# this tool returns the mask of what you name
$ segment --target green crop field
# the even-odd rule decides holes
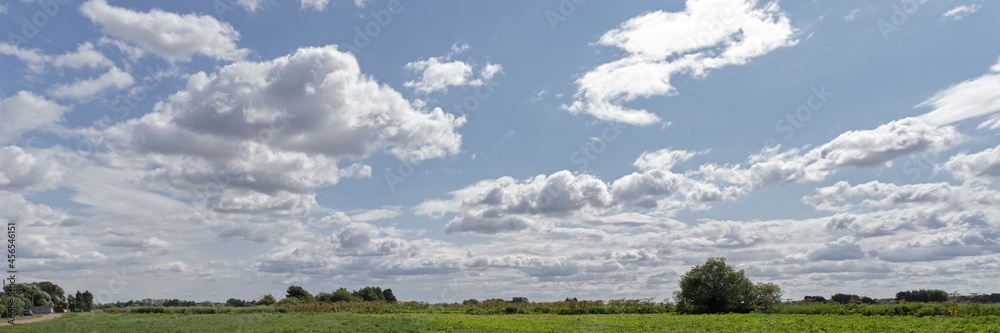
[[[402,314],[311,313],[219,314],[117,314],[86,313],[68,315],[55,320],[3,328],[4,332],[373,332],[411,332],[418,331],[441,332],[624,332],[661,331],[694,332],[974,332],[1000,332],[1000,316],[957,317],[935,316],[922,317],[906,316],[755,314],[695,315],[659,314],[566,315],[537,314],[491,315],[443,314],[424,313]]]

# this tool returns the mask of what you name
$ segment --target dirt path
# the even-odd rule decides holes
[[[64,314],[60,313],[52,313],[54,314],[35,315],[31,317],[19,317],[15,320],[15,324],[24,324],[37,322],[55,319],[60,317]],[[11,326],[5,319],[0,325],[1,326]]]

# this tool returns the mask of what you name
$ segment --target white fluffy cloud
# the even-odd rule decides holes
[[[22,134],[31,130],[55,123],[61,119],[63,114],[70,109],[52,101],[47,100],[28,91],[19,91],[16,95],[0,100],[0,119],[4,119],[0,124],[0,144],[15,140]]]
[[[0,43],[0,54],[15,56],[17,58],[28,65],[29,68],[34,72],[42,72],[44,69],[44,65],[48,58],[37,49],[23,49],[17,46],[6,43]]]
[[[503,68],[500,64],[488,63],[480,69],[480,78],[474,79],[473,65],[457,60],[452,60],[453,56],[468,50],[469,46],[465,44],[461,45],[452,45],[452,52],[445,56],[435,57],[408,63],[403,68],[420,76],[419,80],[405,82],[403,86],[413,88],[417,92],[427,94],[438,91],[447,92],[449,86],[482,86],[485,81],[489,81],[498,73],[503,72]]]
[[[87,42],[79,45],[76,51],[52,57],[51,63],[58,68],[80,68],[84,67],[99,68],[113,67],[113,63],[100,52],[94,49],[93,43]]]
[[[139,12],[124,8],[111,6],[104,0],[91,0],[80,5],[80,10],[86,18],[100,25],[105,32],[141,46],[170,61],[190,61],[192,55],[198,53],[215,59],[235,61],[243,59],[249,50],[237,48],[236,42],[240,37],[239,33],[228,23],[221,22],[210,16],[191,13],[181,15],[154,8],[148,12]]]
[[[646,110],[628,108],[621,105],[637,98],[674,94],[676,90],[670,81],[674,75],[685,73],[698,77],[706,75],[708,71],[726,66],[745,64],[753,58],[766,54],[778,48],[796,44],[793,35],[795,31],[788,18],[778,7],[776,1],[759,5],[757,0],[687,0],[684,12],[651,12],[628,20],[617,29],[605,33],[599,40],[600,45],[615,46],[627,52],[625,57],[616,61],[601,65],[582,76],[576,82],[579,87],[573,103],[562,107],[573,113],[586,113],[605,121],[612,121],[640,125],[648,125],[661,121],[658,116]]]
[[[49,55],[43,54],[39,49],[23,49],[17,46],[4,43],[0,43],[0,54],[12,55],[28,65],[29,69],[35,73],[39,73],[43,72],[46,64],[48,63],[58,68],[81,68],[85,67],[96,68],[104,68],[113,66],[113,63],[100,52],[94,49],[93,43],[86,42],[78,45],[77,50],[58,55]]]
[[[455,154],[460,151],[461,137],[456,131],[466,119],[445,113],[439,108],[428,110],[418,109],[398,93],[362,74],[355,57],[332,46],[300,49],[290,55],[264,62],[236,62],[213,74],[198,73],[190,77],[186,88],[155,107],[153,113],[108,128],[106,136],[115,156],[139,161],[143,164],[156,165],[140,177],[152,186],[187,193],[207,193],[208,204],[219,212],[257,212],[261,209],[289,214],[299,213],[315,204],[313,188],[335,185],[341,177],[371,177],[371,168],[364,164],[338,165],[342,159],[367,157],[376,150],[384,149],[400,159],[413,162]]]
[[[893,160],[908,155],[939,152],[964,140],[953,126],[936,127],[915,118],[905,118],[868,130],[849,131],[822,145],[804,152],[798,148],[780,152],[778,146],[749,157],[747,166],[707,164],[683,173],[669,171],[678,163],[687,160],[699,153],[689,151],[666,149],[644,153],[632,164],[641,171],[622,176],[608,184],[591,175],[576,175],[564,170],[548,176],[541,175],[521,182],[508,177],[483,181],[452,193],[452,200],[429,200],[416,207],[416,213],[437,218],[449,213],[460,212],[444,229],[448,232],[467,232],[491,234],[552,227],[552,217],[576,216],[583,221],[603,220],[618,209],[641,208],[662,216],[669,216],[680,209],[707,209],[707,203],[738,198],[756,189],[793,183],[822,181],[842,167],[875,168],[889,167]]]
[[[58,85],[52,88],[49,92],[50,95],[59,98],[71,98],[81,100],[86,100],[103,91],[112,88],[123,89],[132,85],[135,82],[132,76],[116,67],[112,67],[108,72],[96,78],[81,80],[68,85]]]
[[[968,182],[977,181],[988,183],[992,182],[993,178],[1000,177],[1000,145],[977,153],[970,154],[964,153],[960,153],[953,156],[944,164],[944,168],[948,170],[953,174],[955,178]]]
[[[407,63],[404,68],[418,74],[422,75],[419,81],[409,81],[404,83],[404,86],[414,88],[416,92],[429,93],[437,91],[447,91],[447,86],[477,85],[471,78],[473,72],[471,66],[461,61],[454,61],[446,62],[438,57],[434,57],[430,59]]]
[[[52,188],[62,180],[66,172],[52,151],[31,149],[26,150],[16,146],[0,147],[0,190],[16,191],[31,190],[40,190]]]
[[[550,217],[563,217],[602,211],[612,204],[612,197],[606,184],[592,175],[572,173],[564,170],[548,176],[540,175],[524,181],[519,181],[509,177],[492,180],[485,180],[464,189],[452,193],[453,198],[444,202],[440,201],[428,201],[415,208],[418,214],[439,217],[445,213],[462,211],[463,215],[452,220],[444,229],[449,232],[474,232],[490,234],[517,231],[536,227],[539,219]]]
[[[951,147],[963,141],[964,137],[952,126],[936,126],[925,122],[917,118],[904,118],[879,126],[875,129],[848,131],[828,142],[805,152],[795,149],[779,152],[779,147],[774,147],[751,157],[747,167],[731,166],[703,165],[697,173],[714,182],[718,181],[745,186],[749,189],[799,182],[813,182],[823,180],[839,168],[844,167],[871,168],[875,169],[891,166],[893,159],[916,154],[935,153]]]

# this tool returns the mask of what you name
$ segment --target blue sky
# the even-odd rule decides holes
[[[0,45],[0,219],[18,223],[20,280],[51,280],[69,289],[90,289],[101,302],[152,297],[200,300],[254,299],[298,283],[313,292],[377,285],[392,288],[400,298],[446,303],[471,298],[527,296],[534,300],[670,297],[684,271],[710,257],[724,256],[756,280],[779,283],[788,298],[844,292],[887,298],[905,289],[932,288],[991,293],[1000,260],[1000,194],[994,182],[1000,174],[1000,44],[996,43],[998,9],[983,1],[783,1],[714,0],[606,2],[476,2],[219,0],[157,3],[111,0],[19,1],[1,5]]]

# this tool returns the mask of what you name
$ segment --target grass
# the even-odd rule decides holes
[[[478,315],[434,313],[378,314],[293,312],[280,313],[164,314],[160,313],[130,314],[73,313],[56,320],[5,328],[11,332],[233,332],[454,332],[624,332],[660,331],[709,332],[810,332],[833,331],[866,332],[1000,332],[1000,316],[951,317],[945,316],[889,316],[770,314],[685,315],[667,314],[623,314],[570,316],[553,314]]]

